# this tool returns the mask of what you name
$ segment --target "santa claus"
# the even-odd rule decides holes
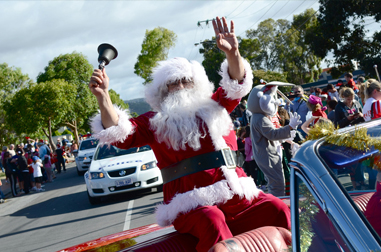
[[[155,154],[163,176],[164,184],[163,189],[164,203],[157,207],[156,215],[158,224],[165,226],[172,224],[180,233],[190,233],[199,239],[197,251],[206,251],[217,242],[243,232],[262,226],[278,226],[290,229],[290,212],[287,206],[278,198],[258,190],[252,178],[247,177],[243,169],[235,165],[231,150],[237,150],[236,139],[229,114],[239,103],[241,98],[251,91],[253,75],[249,63],[241,58],[238,48],[238,42],[235,35],[233,21],[229,32],[226,20],[217,17],[213,22],[218,48],[226,54],[226,59],[222,64],[220,73],[222,78],[219,88],[213,93],[214,86],[208,79],[204,69],[198,62],[179,58],[160,62],[153,72],[153,82],[146,87],[146,100],[154,110],[132,119],[127,112],[112,105],[108,92],[109,80],[104,70],[94,70],[89,86],[99,103],[100,113],[92,119],[91,127],[100,144],[111,144],[124,149],[146,145],[150,145]]]

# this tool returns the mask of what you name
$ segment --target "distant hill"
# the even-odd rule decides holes
[[[140,115],[152,110],[150,106],[145,100],[144,98],[140,98],[136,99],[123,101],[129,105],[130,112],[135,112],[139,115]]]

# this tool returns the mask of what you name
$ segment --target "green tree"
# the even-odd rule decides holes
[[[285,73],[281,73],[273,71],[255,70],[253,72],[254,75],[253,86],[259,85],[261,79],[265,80],[267,82],[275,81],[288,82],[287,80],[287,76]],[[291,87],[279,87],[279,91],[280,89],[283,93],[287,93],[291,91]]]
[[[68,112],[65,117],[65,121],[61,124],[69,127],[74,133],[76,142],[78,142],[78,131],[84,124],[88,117],[92,116],[96,112],[98,107],[96,99],[89,90],[88,86],[93,70],[93,66],[88,61],[86,57],[81,53],[73,52],[74,53],[61,55],[50,61],[44,72],[39,74],[37,78],[38,83],[59,79],[63,79],[76,89],[76,95],[72,100],[70,97],[70,106],[67,107]]]
[[[305,42],[307,33],[316,26],[316,18],[310,18],[315,10],[309,9],[303,13],[294,16],[293,22],[281,19],[275,21],[272,19],[268,19],[261,22],[256,29],[248,30],[246,33],[249,38],[258,40],[260,44],[260,51],[257,57],[253,57],[252,62],[256,69],[259,69],[282,72],[287,76],[287,82],[298,84],[302,84],[317,79],[321,72],[320,64],[322,59],[314,55],[310,47]]]
[[[216,90],[219,86],[219,83],[222,78],[219,74],[221,64],[225,59],[226,57],[224,53],[218,49],[215,43],[215,39],[213,36],[212,39],[201,42],[202,47],[199,50],[200,54],[203,54],[204,59],[202,63],[203,66],[210,81],[214,83]],[[238,36],[239,47],[240,53],[242,57],[249,61],[253,68],[255,68],[255,61],[258,56],[260,50],[259,41],[256,39],[243,39]]]
[[[322,59],[313,53],[310,45],[306,41],[306,37],[317,25],[317,19],[314,15],[315,11],[312,9],[307,9],[306,11],[298,15],[294,15],[293,21],[290,28],[286,32],[285,34],[279,36],[280,43],[278,45],[279,57],[279,61],[282,62],[282,70],[287,73],[287,80],[292,83],[301,84],[312,82],[317,80],[322,71],[320,64],[321,64]]]
[[[34,85],[29,88],[24,88],[20,90],[14,95],[10,101],[6,102],[5,106],[6,116],[6,121],[11,122],[14,130],[18,135],[25,134],[32,134],[36,132],[42,132],[49,140],[54,150],[55,149],[55,145],[52,139],[52,131],[60,126],[66,119],[73,105],[72,102],[75,98],[77,94],[76,88],[65,81],[61,79],[53,79],[53,80],[39,83],[38,85]]]
[[[66,129],[62,132],[62,135],[66,135],[69,134],[73,136],[73,134],[70,130]]]
[[[112,89],[110,89],[109,92],[110,98],[113,104],[115,104],[124,109],[128,109],[129,107],[129,105],[123,101],[120,97],[120,96],[117,92]]]
[[[318,25],[308,35],[307,43],[310,44],[315,54],[322,58],[326,57],[330,53],[334,54],[334,59],[326,62],[334,66],[332,74],[336,74],[354,70],[353,60],[359,62],[362,69],[372,77],[376,76],[372,65],[381,63],[381,55],[380,50],[381,42],[379,32],[374,33],[372,37],[367,37],[367,25],[381,20],[381,1],[360,1],[356,0],[340,1],[319,0],[320,4],[318,20]],[[374,19],[366,23],[363,19],[368,18]]]
[[[258,26],[257,29],[253,29],[246,31],[246,34],[249,39],[258,39],[260,48],[258,56],[254,59],[255,63],[256,69],[260,69],[273,71],[281,69],[281,63],[278,56],[280,52],[278,47],[278,39],[289,29],[290,25],[287,20],[278,20],[276,21],[270,18],[261,22]]]
[[[175,45],[176,38],[177,38],[176,34],[172,31],[162,27],[158,27],[152,30],[146,30],[145,37],[142,44],[142,48],[134,68],[135,69],[134,73],[141,77],[145,80],[144,85],[151,82],[152,69],[156,66],[158,61],[166,60],[167,58],[169,49]]]
[[[224,60],[226,57],[224,53],[220,50],[217,47],[215,43],[215,39],[213,36],[212,40],[206,40],[202,42],[201,43],[202,47],[199,50],[200,54],[203,54],[204,59],[202,63],[203,66],[209,79],[214,85],[216,89],[219,87],[219,83],[222,78],[221,77],[218,72],[219,72],[221,64]]]
[[[15,133],[12,129],[12,121],[8,124],[5,120],[6,115],[4,109],[4,104],[11,99],[16,92],[22,88],[25,88],[33,85],[33,81],[29,78],[27,74],[23,74],[20,68],[11,67],[6,63],[2,63],[0,66],[0,121],[0,145],[4,146],[10,143],[13,143],[21,141],[23,136],[15,134]]]

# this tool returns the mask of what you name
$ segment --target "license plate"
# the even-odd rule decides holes
[[[131,178],[127,179],[118,181],[116,181],[116,187],[119,187],[127,185],[134,183],[133,182]]]

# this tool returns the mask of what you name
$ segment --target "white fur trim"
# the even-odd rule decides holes
[[[236,169],[229,169],[225,166],[221,166],[220,168],[222,171],[224,175],[227,180],[230,187],[234,193],[240,196],[240,198],[246,197],[246,199],[251,200],[255,197],[257,197],[260,191],[256,186],[255,181],[251,178],[247,178],[243,177],[239,178],[235,170]],[[251,180],[251,182],[248,181]]]
[[[203,94],[210,97],[213,93],[214,87],[213,83],[209,81],[204,68],[199,62],[195,61],[188,61],[187,59],[179,57],[174,58],[163,61],[158,62],[158,66],[153,69],[152,78],[152,82],[147,85],[145,89],[145,97],[148,104],[152,107],[154,111],[160,111],[161,104],[167,95],[168,91],[167,83],[184,78],[193,80],[195,87],[201,90]]]
[[[210,206],[224,203],[233,198],[235,192],[228,187],[230,186],[226,180],[222,180],[206,187],[196,188],[191,191],[175,195],[169,204],[161,204],[157,206],[155,215],[157,223],[162,227],[167,226],[172,224],[179,214],[184,214],[201,206]],[[243,188],[244,186],[244,194],[248,195],[247,199],[252,199],[258,195],[260,190],[257,189],[252,179],[246,177],[242,177],[237,181],[239,185]]]
[[[114,104],[114,108],[119,117],[118,125],[114,126],[104,129],[101,119],[101,115],[100,113],[96,115],[90,119],[90,125],[93,133],[92,137],[99,139],[99,143],[102,147],[102,145],[109,145],[115,142],[122,142],[126,139],[128,135],[131,135],[134,131],[133,125],[129,120],[130,116],[128,110],[124,110],[115,105]]]
[[[259,91],[257,94],[258,97],[260,98],[265,94],[261,91]]]
[[[246,59],[242,58],[243,63],[245,70],[245,77],[242,84],[238,84],[238,80],[232,80],[228,72],[228,63],[226,59],[224,61],[221,66],[221,69],[219,73],[222,77],[222,79],[220,83],[220,86],[226,91],[227,95],[227,97],[233,100],[238,99],[239,99],[245,96],[251,91],[253,82],[253,75],[250,64],[249,63]]]
[[[227,147],[226,141],[223,138],[223,136],[228,136],[231,130],[233,130],[233,125],[230,117],[226,109],[219,105],[217,102],[213,101],[208,107],[204,107],[203,110],[199,110],[197,113],[207,125],[209,130],[209,133],[216,151],[220,150],[223,148]]]

